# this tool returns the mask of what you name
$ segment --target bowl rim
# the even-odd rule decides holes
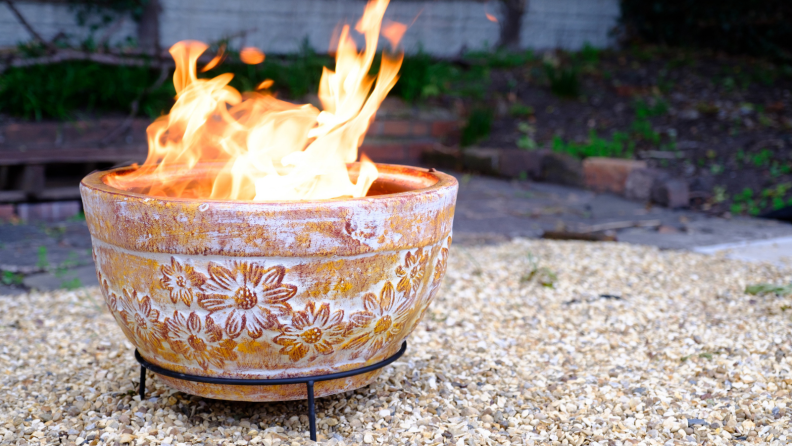
[[[386,200],[432,192],[451,187],[458,186],[458,181],[454,176],[434,169],[405,165],[381,163],[374,163],[381,176],[390,174],[394,176],[399,174],[436,181],[429,186],[405,191],[370,196],[347,198],[333,198],[329,199],[292,201],[288,200],[267,201],[195,198],[168,197],[143,194],[120,189],[109,185],[103,181],[106,176],[115,173],[134,169],[134,166],[125,166],[107,170],[92,172],[81,180],[80,186],[94,191],[140,199],[187,204],[188,203],[240,204],[253,205],[297,205],[316,206],[324,204],[337,204],[363,201],[368,202]],[[359,164],[359,162],[349,163],[350,166]]]

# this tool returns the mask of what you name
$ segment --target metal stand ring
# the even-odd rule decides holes
[[[316,428],[314,390],[314,382],[340,379],[363,374],[380,369],[398,360],[406,352],[408,342],[404,341],[399,351],[391,357],[372,365],[352,370],[323,375],[290,378],[270,379],[251,379],[221,378],[187,374],[169,370],[147,361],[135,349],[135,358],[141,366],[139,393],[141,400],[145,398],[146,382],[146,369],[158,374],[172,378],[189,381],[212,384],[231,385],[260,386],[306,384],[309,410],[310,439],[316,442]]]

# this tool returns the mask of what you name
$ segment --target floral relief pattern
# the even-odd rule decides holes
[[[194,297],[194,292],[200,292],[206,280],[205,276],[195,271],[193,267],[189,265],[183,265],[172,257],[170,266],[164,264],[161,268],[162,275],[161,282],[162,287],[168,290],[170,299],[174,303],[181,301],[188,307],[192,304]]]
[[[293,313],[291,325],[283,327],[282,333],[274,338],[273,342],[282,346],[280,353],[289,355],[290,359],[295,362],[303,358],[309,353],[316,353],[324,355],[328,355],[334,352],[333,346],[342,342],[346,324],[343,322],[344,310],[337,310],[331,314],[329,304],[323,303],[317,307],[314,302],[309,302],[303,311]]]
[[[287,314],[291,312],[291,308],[287,301],[295,295],[297,290],[296,286],[282,283],[285,273],[284,266],[276,266],[266,269],[259,265],[243,262],[233,262],[228,268],[212,262],[208,268],[210,278],[206,286],[206,293],[199,296],[198,305],[219,319],[225,321],[224,327],[230,338],[237,338],[245,329],[251,338],[260,338],[264,331],[281,326],[276,317],[264,304],[273,309],[279,314]]]
[[[180,312],[175,311],[173,317],[165,320],[168,342],[173,350],[177,353],[183,355],[186,359],[195,361],[205,370],[211,365],[217,368],[222,368],[226,361],[236,360],[237,356],[234,350],[237,346],[236,342],[230,339],[224,339],[222,329],[215,324],[210,315],[202,319],[194,312],[190,313],[186,319]]]
[[[401,278],[397,286],[398,291],[409,293],[413,293],[417,291],[424,276],[426,265],[428,261],[428,256],[424,253],[423,248],[419,248],[414,254],[408,251],[405,257],[404,265],[397,266],[396,275]]]
[[[382,289],[379,297],[372,293],[367,293],[364,297],[364,311],[353,313],[350,317],[350,331],[356,335],[341,347],[345,349],[362,350],[364,357],[370,359],[379,352],[383,345],[394,340],[403,330],[412,307],[413,299],[406,293],[401,293],[401,299],[397,299],[397,295],[391,282],[386,282]]]
[[[171,256],[170,264],[160,266],[159,287],[152,286],[150,295],[124,288],[116,295],[99,270],[99,282],[108,307],[129,339],[142,349],[158,351],[165,348],[206,370],[210,367],[221,368],[243,356],[269,350],[285,356],[292,363],[314,360],[343,350],[352,359],[360,357],[370,360],[387,347],[407,336],[438,290],[446,270],[450,240],[449,236],[441,245],[406,252],[400,263],[382,285],[378,293],[362,293],[362,307],[346,311],[333,302],[301,301],[301,309],[293,308],[289,301],[297,295],[297,286],[284,282],[287,270],[283,265],[264,265],[256,262],[236,261],[225,263],[208,262],[205,270]],[[168,302],[187,306],[186,310],[175,310],[167,318],[161,308],[173,309]]]
[[[157,350],[161,349],[164,336],[164,327],[160,319],[160,311],[152,307],[151,298],[147,296],[138,297],[137,292],[133,290],[130,292],[125,289],[123,292],[123,297],[118,300],[121,308],[121,315],[127,328],[138,342]]]

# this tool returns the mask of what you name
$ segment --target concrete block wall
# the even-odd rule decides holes
[[[251,30],[246,37],[246,44],[256,46],[269,53],[286,53],[296,51],[306,36],[316,51],[326,51],[339,22],[355,23],[362,13],[365,4],[363,0],[224,0],[160,0],[163,8],[161,16],[161,40],[165,48],[182,39],[214,41],[242,30]],[[423,50],[436,56],[453,56],[465,49],[474,50],[495,46],[498,39],[498,25],[486,19],[485,11],[497,16],[501,13],[493,1],[487,3],[469,0],[393,0],[385,19],[412,24],[402,43],[407,51]],[[522,35],[522,45],[527,48],[542,49],[555,48],[578,49],[587,42],[598,47],[606,47],[612,43],[608,33],[616,24],[619,14],[619,0],[529,0]],[[61,31],[77,36],[87,36],[87,31],[77,25],[73,12],[64,3],[17,2],[17,6],[34,27],[47,39]],[[0,46],[10,46],[30,38],[3,1],[0,5]],[[111,40],[120,40],[135,33],[135,25],[128,19]]]
[[[61,32],[73,37],[79,42],[88,37],[89,31],[84,27],[78,25],[75,12],[66,3],[50,3],[23,1],[15,1],[14,4],[20,12],[36,31],[45,39],[51,39]],[[2,2],[0,6],[0,47],[14,46],[21,42],[27,42],[33,38],[29,33],[19,22],[6,3]],[[125,18],[116,32],[111,35],[110,42],[112,43],[124,40],[127,36],[135,36],[136,24],[131,18]],[[94,37],[98,40],[103,36],[103,30],[99,30]]]

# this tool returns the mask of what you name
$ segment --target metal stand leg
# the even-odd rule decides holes
[[[142,366],[140,368],[140,374],[139,395],[141,400],[145,399],[146,381],[146,368]]]
[[[315,402],[314,399],[314,381],[307,381],[307,390],[309,413],[310,439],[313,441],[317,441],[316,426]]]

